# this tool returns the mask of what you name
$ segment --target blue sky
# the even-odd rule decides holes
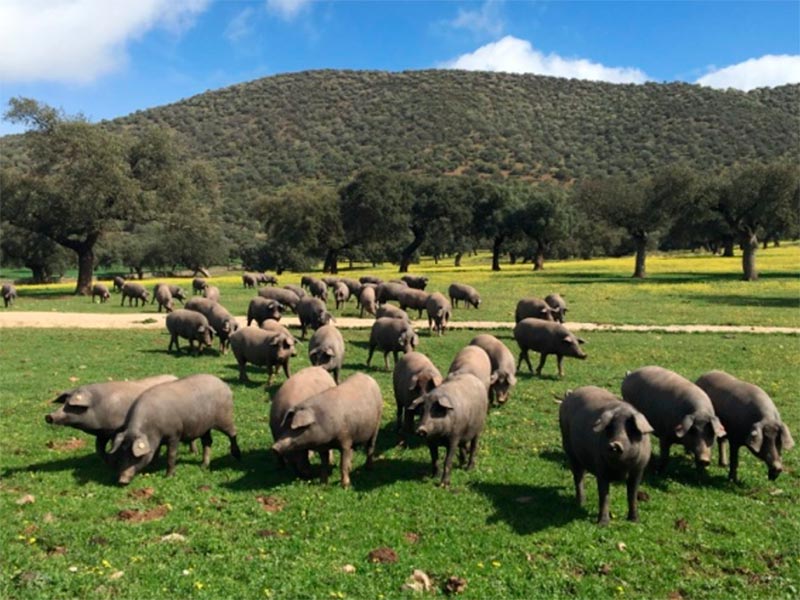
[[[617,82],[679,81],[742,89],[800,81],[800,1],[716,2],[540,2],[491,0],[482,2],[257,0],[246,1],[178,0],[0,0],[0,103],[5,111],[10,97],[26,95],[73,113],[82,112],[94,121],[176,101],[212,89],[279,73],[326,68],[401,70],[439,68],[460,68],[533,73]],[[0,134],[19,131],[18,126],[2,121]]]

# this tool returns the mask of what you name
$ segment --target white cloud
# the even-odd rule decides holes
[[[140,37],[153,28],[160,27],[177,34],[192,26],[197,15],[207,8],[209,0],[114,0],[112,5],[108,0],[21,0],[0,2],[0,81],[51,81],[86,83],[117,69],[127,61],[126,47],[128,43]]]
[[[760,87],[770,87],[793,83],[800,83],[800,55],[766,55],[759,58],[753,58],[737,64],[714,70],[699,78],[696,82],[701,85],[722,89],[733,88],[748,91]]]
[[[255,12],[253,8],[246,8],[233,17],[226,27],[224,34],[226,38],[233,42],[238,41],[250,35],[253,31],[253,21]]]
[[[460,8],[457,15],[453,20],[449,22],[450,26],[457,29],[466,29],[477,34],[488,34],[493,36],[497,36],[501,34],[505,28],[505,24],[500,13],[500,7],[502,4],[502,0],[487,0],[476,10],[465,10]]]
[[[291,21],[313,0],[266,0],[267,7],[271,12],[275,13],[286,21]]]

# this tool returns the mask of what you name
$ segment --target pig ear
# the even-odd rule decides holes
[[[453,409],[454,407],[450,399],[444,396],[437,398],[437,403],[444,408],[449,409]]]
[[[408,389],[411,390],[415,389],[419,379],[417,375],[413,375],[415,376],[412,376],[409,383],[410,383]]]
[[[124,432],[119,432],[115,437],[113,441],[112,446],[108,454],[113,454],[117,452],[121,445],[124,440]]]
[[[680,424],[675,427],[675,434],[679,439],[685,436],[691,427],[694,421],[694,417],[691,415],[687,415]]]
[[[572,338],[570,334],[566,335],[562,338],[562,341],[566,343],[570,343],[572,342]]]
[[[324,351],[328,356],[333,357],[334,355],[334,351],[331,349],[329,348]]]
[[[496,371],[491,374],[489,382],[491,386],[498,382],[499,377],[497,372]]]
[[[89,396],[83,393],[79,392],[74,394],[69,398],[67,403],[71,406],[78,407],[82,407],[89,408]]]
[[[783,423],[781,423],[780,428],[781,449],[784,451],[791,449],[794,445],[794,441],[787,426]]]
[[[51,402],[56,403],[64,404],[74,392],[74,390],[64,392],[58,396]]]
[[[132,446],[132,452],[134,457],[139,457],[143,456],[149,452],[151,448],[148,439],[143,436],[139,436],[134,442]]]
[[[418,396],[417,398],[412,401],[409,405],[409,409],[414,409],[424,402],[424,396]]]
[[[718,438],[723,438],[727,435],[724,427],[717,416],[713,416],[711,420],[711,424],[714,431],[715,436]]]
[[[592,428],[594,432],[599,432],[605,429],[611,421],[614,415],[614,412],[610,410],[605,410],[601,415],[595,422]]]
[[[636,428],[642,435],[651,433],[655,432],[652,426],[647,419],[642,413],[637,412],[633,417],[633,422]]]
[[[291,425],[291,429],[297,429],[311,425],[316,421],[315,416],[313,411],[307,408],[297,410],[294,414]]]
[[[763,422],[758,421],[753,427],[748,436],[746,444],[754,453],[760,452],[763,441]]]
[[[509,373],[506,379],[509,386],[514,386],[517,384],[517,380],[515,375],[513,373]]]
[[[582,345],[587,343],[586,340],[585,340],[581,338],[576,338],[577,342]]]
[[[203,333],[206,329],[207,328],[203,325],[200,325],[199,327],[198,325],[197,332]]]

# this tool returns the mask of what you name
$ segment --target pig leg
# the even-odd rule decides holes
[[[344,489],[350,487],[350,472],[352,464],[353,450],[352,445],[348,442],[343,442],[341,450],[340,468],[341,478],[341,485]]]
[[[469,459],[466,468],[468,471],[473,469],[475,465],[475,458],[478,446],[478,435],[470,441],[469,452]]]
[[[379,429],[377,429],[373,435],[367,443],[366,447],[366,451],[367,457],[365,467],[368,470],[372,470],[374,465],[374,455],[377,439]]]
[[[372,343],[369,346],[367,362],[366,363],[367,367],[369,367],[371,362],[375,347]]]
[[[331,464],[330,452],[326,449],[319,452],[321,463],[320,479],[322,484],[327,484],[330,472],[330,462]]]
[[[283,370],[286,378],[288,379],[291,375],[289,362],[288,358],[283,364]],[[335,379],[338,385],[338,369],[336,373]]]
[[[400,401],[397,401],[396,412],[396,431],[400,432],[404,430],[403,423],[408,424],[408,411]]]
[[[609,499],[609,492],[610,482],[606,477],[598,476],[597,480],[599,500],[599,514],[597,523],[600,525],[606,525],[610,522]]]
[[[208,468],[210,463],[211,450],[212,442],[213,444],[211,433],[209,430],[201,438],[203,449],[202,467]]]
[[[726,452],[726,440],[723,438],[718,438],[719,466],[724,467],[729,465],[728,458]]]
[[[431,473],[431,477],[436,477],[439,471],[438,462],[438,445],[431,443],[429,447],[432,465]]]
[[[579,505],[583,505],[585,498],[584,479],[585,473],[585,469],[581,466],[573,462],[570,466],[572,471],[576,494],[576,499]]]
[[[562,364],[563,360],[563,355],[558,354],[557,356],[557,360],[558,372],[560,378],[564,378],[564,373]]]
[[[657,469],[658,472],[664,472],[666,468],[669,461],[669,454],[671,443],[667,438],[659,438],[660,446],[660,458],[659,463]]]
[[[106,452],[106,447],[108,442],[110,438],[102,435],[97,435],[95,444],[96,452],[104,462],[109,463],[109,457]]]
[[[169,438],[167,444],[167,469],[166,476],[173,476],[175,472],[178,448],[179,444],[179,439],[176,437],[173,438]]]
[[[736,483],[738,479],[737,474],[739,458],[739,451],[740,447],[734,444],[730,444],[730,463],[728,479]]]
[[[238,361],[239,371],[239,378],[240,382],[249,382],[249,378],[246,371],[246,361]]]
[[[529,370],[532,374],[533,370],[528,353],[528,349],[521,349],[520,354],[517,366],[517,370],[520,370],[523,359],[527,363]]]
[[[176,353],[180,353],[180,348],[177,334],[172,334],[171,336],[170,343],[168,347],[168,351],[169,353],[172,349],[173,345],[174,344],[176,351]]]
[[[450,476],[452,468],[452,464],[458,444],[457,440],[451,440],[447,448],[447,452],[445,458],[442,478],[441,483],[441,487],[448,487],[450,484]]]
[[[627,480],[627,491],[628,511],[627,520],[634,522],[638,522],[639,518],[638,513],[637,492],[643,475],[643,470],[639,470],[630,473]]]
[[[385,351],[387,352],[384,352],[384,358],[385,370],[389,372],[388,357],[389,351]],[[397,360],[396,352],[395,355],[395,364]]]
[[[541,353],[540,358],[540,360],[536,370],[536,374],[537,376],[541,376],[541,372],[545,364],[548,354],[546,353]]]

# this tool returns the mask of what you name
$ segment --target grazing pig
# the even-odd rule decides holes
[[[334,297],[337,311],[345,305],[350,296],[350,291],[348,287],[344,282],[338,281],[333,288],[334,292]]]
[[[530,297],[519,300],[515,310],[515,321],[517,323],[526,318],[535,318],[548,321],[554,321],[553,311],[550,307],[544,300],[534,297]]]
[[[325,283],[328,288],[334,288],[336,284],[341,280],[338,276],[325,276],[327,277],[322,277],[321,280]]]
[[[92,288],[92,301],[94,303],[95,297],[99,297],[101,303],[106,303],[110,298],[110,293],[106,285],[99,283],[95,283]]]
[[[637,491],[651,454],[651,447],[649,434],[654,430],[645,416],[606,390],[593,386],[586,386],[567,393],[559,408],[559,421],[563,445],[573,476],[578,504],[582,505],[585,499],[584,486],[584,477],[586,470],[597,478],[599,501],[598,525],[606,525],[610,522],[609,499],[610,481],[627,481],[628,521],[638,521]]]
[[[114,291],[121,292],[123,286],[125,282],[125,278],[120,276],[113,276],[112,281],[113,286],[112,288]]]
[[[312,336],[309,342],[309,358],[312,365],[317,366],[321,366],[329,371],[333,371],[333,376],[338,385],[345,352],[345,343],[342,335],[336,327],[331,324],[327,324],[318,328]]]
[[[726,440],[730,447],[730,455],[729,480],[737,481],[738,458],[739,450],[743,445],[768,466],[768,479],[775,480],[783,470],[781,453],[792,448],[795,444],[788,428],[782,421],[778,411],[769,395],[758,386],[742,381],[723,371],[711,371],[701,376],[695,383],[709,396],[715,412],[726,432],[725,437],[718,440],[720,466],[726,466],[723,444]]]
[[[560,323],[564,323],[568,309],[566,302],[560,294],[549,294],[545,299],[545,301],[551,309],[551,313],[555,321]]]
[[[247,288],[254,289],[256,286],[256,276],[248,273],[243,273],[242,278],[243,286],[246,290]]]
[[[525,318],[518,322],[514,329],[514,336],[520,348],[520,354],[517,366],[518,371],[523,360],[525,360],[531,373],[533,371],[528,354],[530,350],[541,353],[540,361],[536,371],[537,376],[540,376],[548,355],[555,354],[557,358],[559,378],[564,376],[562,361],[564,356],[586,359],[587,355],[579,346],[586,341],[577,337],[561,324],[534,318]]]
[[[206,288],[208,284],[205,279],[199,277],[195,277],[192,281],[193,294],[198,294],[202,293],[205,288]]]
[[[153,297],[153,302],[158,302],[158,311],[161,312],[162,306],[168,313],[172,312],[174,308],[172,295],[168,285],[159,282],[154,288]]]
[[[411,288],[422,290],[424,290],[428,284],[429,278],[424,276],[405,275],[400,278]]]
[[[97,454],[107,462],[106,448],[107,444],[123,426],[130,407],[139,395],[145,390],[155,385],[176,380],[174,375],[161,375],[138,380],[106,382],[84,385],[61,394],[53,402],[62,403],[60,408],[45,416],[45,421],[49,424],[72,427],[96,437],[95,447]]]
[[[167,444],[167,476],[174,475],[179,443],[201,439],[203,447],[203,467],[209,467],[212,441],[211,431],[215,429],[227,435],[230,441],[232,456],[238,460],[241,456],[236,437],[236,430],[233,420],[233,395],[229,387],[216,376],[205,374],[196,374],[175,381],[160,384],[145,390],[132,405],[124,424],[124,429],[115,436],[111,452],[119,456],[119,484],[126,485],[151,462],[162,444]]]
[[[464,284],[454,283],[449,286],[448,291],[452,305],[457,308],[459,300],[465,302],[467,309],[471,304],[475,309],[479,308],[481,301],[480,295],[474,287]]]
[[[367,457],[366,469],[372,468],[375,445],[380,426],[383,401],[378,384],[374,379],[362,373],[356,373],[337,386],[318,393],[289,409],[282,424],[283,433],[271,448],[281,456],[303,450],[318,451],[322,460],[321,482],[328,483],[329,449],[341,450],[340,467],[342,488],[350,487],[350,472],[352,464],[353,446],[365,445]]]
[[[328,312],[324,303],[321,299],[313,297],[306,297],[299,300],[296,311],[300,322],[301,332],[301,339],[305,339],[307,327],[309,327],[315,330],[322,326],[327,324],[333,319],[332,315]]]
[[[180,286],[172,284],[168,284],[168,287],[173,298],[178,300],[182,303],[184,303],[187,297],[185,292]]]
[[[376,299],[379,304],[394,300],[398,300],[399,294],[408,289],[407,285],[403,283],[403,284],[391,282],[385,282],[377,285],[375,289]]]
[[[398,307],[390,304],[384,304],[378,307],[375,314],[376,318],[389,318],[400,319],[410,323],[410,318],[407,313]]]
[[[384,353],[385,370],[389,371],[388,360],[388,353],[392,351],[395,364],[398,360],[398,352],[402,351],[405,354],[412,351],[419,344],[419,338],[408,321],[387,317],[377,318],[372,327],[369,342],[369,350],[367,362],[369,368],[375,348],[377,348]]]
[[[278,322],[273,320],[265,320],[260,326],[260,328],[266,331],[283,333],[288,336],[293,338],[296,344],[301,342],[296,338],[295,338],[288,328],[282,325]]]
[[[255,296],[250,302],[248,306],[247,317],[247,324],[249,327],[254,319],[260,328],[264,320],[271,320],[280,321],[282,316],[281,311],[281,304],[277,301]]]
[[[434,325],[438,335],[443,335],[447,327],[450,318],[452,314],[452,306],[446,297],[442,294],[438,292],[434,292],[428,296],[426,303],[426,309],[428,316],[428,321],[429,331],[433,331]]]
[[[393,386],[397,409],[397,432],[412,433],[413,427],[414,412],[410,407],[411,403],[423,394],[429,392],[442,383],[443,379],[441,374],[429,358],[420,352],[409,352],[396,362],[393,374]]]
[[[300,286],[293,284],[287,284],[282,287],[285,289],[293,292],[297,295],[298,299],[306,296],[306,291]]]
[[[271,287],[263,287],[258,289],[258,296],[278,301],[284,306],[295,312],[300,298],[296,293],[288,289]]]
[[[479,437],[484,428],[488,406],[486,387],[482,381],[469,373],[448,376],[438,387],[414,400],[410,405],[410,409],[414,410],[421,405],[422,413],[415,433],[425,438],[430,451],[432,466],[432,477],[438,476],[438,448],[442,446],[447,448],[441,482],[442,486],[449,486],[452,463],[457,447],[459,451],[459,462],[462,467],[466,457],[466,446],[469,445],[469,460],[466,468],[471,470],[474,466]]]
[[[207,285],[203,290],[202,294],[204,298],[215,302],[219,302],[220,298],[220,291],[217,286]]]
[[[469,345],[462,348],[455,356],[448,370],[448,376],[469,373],[481,380],[484,384],[487,392],[487,401],[490,387],[494,382],[494,377],[492,372],[491,361],[487,352],[480,347],[475,345]]]
[[[319,279],[314,278],[310,278],[308,284],[308,288],[310,295],[321,300],[326,303],[328,299],[328,294],[327,292],[328,288],[327,284],[323,281]]]
[[[324,391],[335,387],[336,383],[327,370],[321,367],[311,367],[303,368],[285,381],[271,398],[270,403],[270,426],[274,443],[288,433],[284,421],[288,411],[305,400]],[[279,455],[281,462],[289,463],[298,475],[306,478],[310,477],[310,464],[307,450]]]
[[[347,286],[351,296],[357,298],[359,297],[361,291],[362,285],[360,282],[351,278],[345,278],[343,277],[338,280],[343,283]]]
[[[421,318],[422,312],[426,307],[427,299],[431,295],[419,289],[408,288],[409,289],[402,290],[397,299],[401,309],[405,310],[410,309],[418,309],[418,318]]]
[[[220,344],[220,353],[225,354],[229,343],[229,336],[240,327],[234,316],[223,306],[217,302],[204,298],[194,297],[187,302],[186,309],[198,312],[205,316],[208,321],[210,326],[219,338]]]
[[[628,373],[624,379],[621,387],[623,399],[631,404],[644,415],[651,424],[660,443],[660,462],[657,470],[663,471],[668,463],[670,446],[675,443],[682,444],[686,450],[694,455],[697,468],[702,469],[709,465],[714,440],[725,435],[725,430],[714,412],[714,408],[707,394],[698,386],[676,373],[658,366],[647,366]]]
[[[297,355],[294,337],[279,331],[273,331],[251,327],[244,327],[233,333],[230,337],[230,344],[239,367],[239,379],[243,382],[249,381],[246,370],[246,366],[248,362],[254,365],[266,367],[268,375],[267,385],[271,385],[278,368],[282,367],[286,378],[290,378],[290,358]]]
[[[375,288],[370,286],[364,286],[361,290],[359,297],[360,311],[360,316],[362,319],[365,311],[373,316],[376,315],[377,308],[376,303]]]
[[[133,302],[135,301],[138,307],[141,300],[142,306],[146,305],[149,297],[149,292],[140,284],[132,282],[125,282],[121,290],[121,306],[124,306],[125,299],[128,298],[129,306],[133,306]]]
[[[490,358],[493,382],[490,388],[490,403],[503,404],[507,401],[510,391],[516,384],[516,369],[514,357],[510,350],[498,339],[494,336],[489,334],[480,334],[470,341],[470,345],[482,348]]]
[[[255,277],[257,284],[262,285],[270,285],[275,286],[278,282],[277,278],[273,275],[268,275],[264,273],[258,273]]]
[[[361,284],[370,284],[379,285],[384,282],[382,279],[374,276],[363,276],[358,279]]]
[[[171,336],[168,348],[168,353],[175,346],[176,352],[180,353],[179,336],[189,341],[190,350],[196,355],[206,347],[210,347],[212,342],[212,332],[209,322],[203,314],[187,309],[178,309],[168,314],[166,318],[166,326]],[[196,340],[197,348],[193,347]]]

